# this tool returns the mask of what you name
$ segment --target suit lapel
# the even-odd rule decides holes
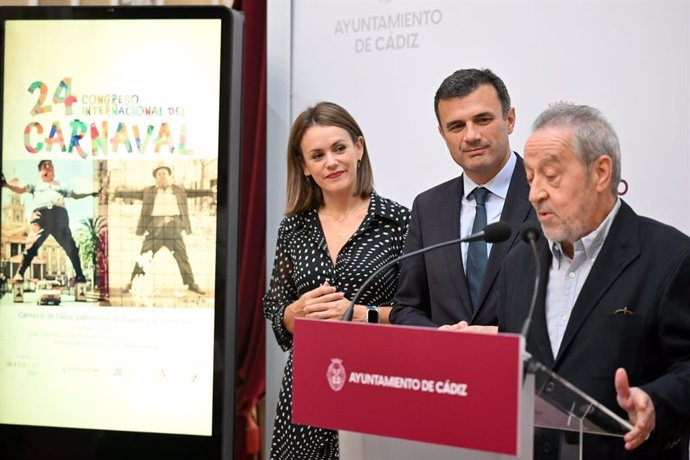
[[[638,217],[626,203],[622,202],[618,213],[613,222],[600,252],[583,286],[574,306],[564,334],[563,340],[556,359],[557,364],[567,352],[569,346],[587,318],[597,306],[599,301],[614,282],[632,261],[639,256],[640,249],[638,235]]]
[[[438,242],[455,239],[460,237],[460,210],[461,202],[464,191],[462,175],[447,190],[448,193],[439,197],[438,218],[440,222],[439,228]],[[443,251],[451,280],[460,302],[461,307],[465,310],[467,319],[472,317],[472,306],[463,266],[459,245],[452,245],[445,248],[438,249]]]
[[[505,256],[516,243],[518,235],[517,229],[527,220],[532,205],[528,202],[529,186],[527,182],[523,161],[519,155],[515,154],[517,159],[501,215],[500,220],[509,224],[512,230],[511,237],[506,241],[493,245],[490,253],[484,278],[478,297],[479,305],[478,313],[484,305],[488,293],[495,280],[503,260]]]

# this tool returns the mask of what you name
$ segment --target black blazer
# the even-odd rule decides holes
[[[137,226],[137,235],[142,235],[150,229],[153,220],[152,215],[157,190],[156,186],[144,188],[142,195],[143,202],[139,220]],[[176,199],[182,221],[182,227],[187,234],[191,234],[191,224],[189,218],[187,202],[187,194],[184,188],[173,184],[170,186]]]
[[[157,190],[157,186],[152,186],[139,190],[116,190],[115,195],[118,198],[122,198],[134,200],[142,200],[143,202],[136,230],[136,235],[143,235],[150,230],[153,221],[152,214]],[[192,190],[188,192],[182,187],[172,184],[170,186],[178,204],[180,216],[182,220],[182,228],[187,234],[191,234],[191,226],[188,209],[187,199],[205,196],[212,196],[211,191],[207,190]]]
[[[516,242],[519,227],[528,219],[536,220],[536,215],[528,200],[529,189],[522,158],[516,154],[517,160],[500,219],[509,224],[512,231],[511,238],[501,243],[493,244],[487,265],[485,276],[479,294],[479,307],[474,315],[464,271],[459,244],[437,249],[402,261],[398,287],[390,317],[391,323],[435,327],[445,324],[453,324],[463,320],[474,324],[497,325],[496,307],[497,295],[495,280],[504,257]],[[460,237],[460,211],[463,192],[463,181],[461,176],[424,192],[415,198],[404,252],[408,253],[418,249]]]
[[[656,412],[656,427],[648,441],[632,452],[625,452],[622,439],[603,436],[586,436],[584,459],[684,459],[687,455],[690,426],[690,238],[673,228],[636,214],[624,201],[575,303],[557,357],[552,354],[546,323],[545,308],[546,287],[552,256],[545,237],[538,241],[543,281],[537,300],[531,328],[528,334],[527,349],[533,357],[627,420],[627,414],[617,405],[613,374],[620,366],[627,370],[631,386],[638,386],[648,393],[653,400]],[[530,247],[522,242],[505,259],[498,282],[501,293],[498,312],[500,332],[519,332],[526,318],[534,283],[534,271]],[[539,451],[542,447],[537,436],[535,440],[535,458],[552,458]]]

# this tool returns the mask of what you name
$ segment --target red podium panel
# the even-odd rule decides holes
[[[439,331],[435,329],[298,319],[294,328],[293,417],[294,423],[394,437],[510,455],[518,455],[520,394],[522,371],[519,336],[510,334],[492,335]]]

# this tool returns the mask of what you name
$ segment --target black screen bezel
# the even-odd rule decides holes
[[[0,7],[0,88],[4,88],[5,22],[9,20],[84,20],[219,19],[221,23],[221,34],[219,122],[218,183],[215,301],[213,404],[212,435],[203,436],[0,424],[0,458],[9,460],[20,459],[42,460],[63,459],[67,460],[130,459],[162,460],[202,458],[209,459],[232,458],[234,441],[235,351],[238,256],[239,250],[238,226],[239,214],[242,63],[243,19],[241,13],[221,6],[157,7],[117,7],[78,6],[74,7]],[[3,95],[0,90],[0,130],[3,125]],[[0,145],[0,171],[2,167],[2,145]]]

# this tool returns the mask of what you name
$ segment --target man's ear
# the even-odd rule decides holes
[[[611,189],[612,171],[613,167],[611,158],[607,155],[600,155],[594,162],[591,169],[592,176],[595,183],[596,190],[599,192],[603,192]]]
[[[511,107],[508,113],[506,118],[508,125],[508,133],[511,134],[513,132],[516,120],[516,112],[514,107]]]

